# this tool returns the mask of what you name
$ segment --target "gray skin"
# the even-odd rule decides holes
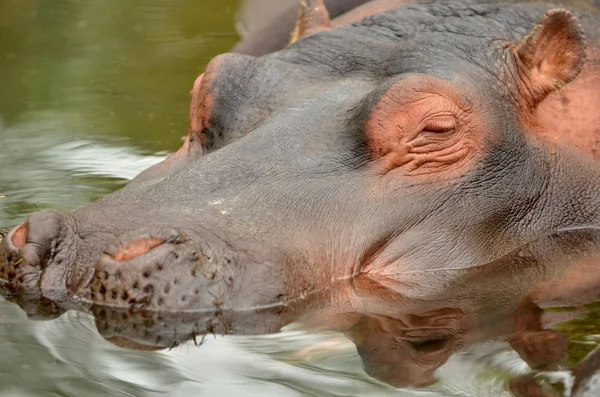
[[[295,0],[281,0],[277,2],[282,11],[264,21],[257,21],[255,27],[233,48],[232,52],[245,54],[255,56],[259,56],[282,49],[288,45],[290,37],[295,27],[298,18],[299,2]],[[369,2],[369,0],[324,0],[324,3],[329,13],[331,18],[337,17],[361,5]],[[268,0],[264,0],[258,4],[253,4],[257,1],[247,1],[246,7],[251,7],[260,8],[253,11],[253,17],[268,15],[273,6],[272,2]],[[252,26],[254,21],[247,21],[241,20],[242,24],[246,23]]]
[[[330,296],[334,285],[351,291],[353,280],[360,274],[382,272],[392,274],[420,271],[435,279],[435,269],[466,269],[492,262],[537,239],[562,230],[600,224],[600,171],[597,160],[567,145],[555,149],[530,134],[515,103],[513,82],[504,80],[508,50],[499,40],[521,41],[549,9],[557,8],[562,3],[480,4],[463,0],[413,6],[377,15],[354,24],[311,35],[282,50],[257,58],[240,54],[219,56],[212,64],[210,123],[202,129],[203,147],[193,138],[191,148],[142,173],[123,189],[85,207],[66,213],[44,212],[32,214],[27,221],[27,243],[18,250],[12,242],[15,230],[0,244],[0,276],[4,281],[4,293],[17,302],[33,317],[55,316],[70,308],[92,309],[101,323],[112,312],[142,324],[127,337],[139,344],[169,346],[208,332],[246,334],[275,332]],[[404,177],[394,173],[381,174],[371,156],[365,125],[378,102],[392,85],[415,75],[430,75],[451,83],[469,103],[477,103],[492,128],[487,133],[485,151],[464,174],[452,179]],[[114,260],[121,247],[148,237],[165,242],[124,262]],[[595,39],[600,25],[595,14],[582,19],[588,38]],[[576,15],[589,13],[565,3]],[[159,333],[159,340],[148,338]]]

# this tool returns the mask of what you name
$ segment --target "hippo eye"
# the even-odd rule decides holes
[[[442,178],[455,173],[443,172],[449,170],[467,172],[475,157],[471,153],[482,149],[486,128],[482,115],[473,107],[469,98],[452,83],[431,76],[415,75],[400,79],[389,88],[372,110],[365,132],[374,165],[383,176],[393,171],[397,175],[411,176],[422,175],[438,175]]]
[[[426,121],[422,131],[427,132],[439,134],[451,132],[456,129],[456,118],[452,115],[446,115],[444,116],[439,116],[430,119]]]

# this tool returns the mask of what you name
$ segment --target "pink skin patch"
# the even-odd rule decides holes
[[[28,225],[24,224],[20,226],[19,226],[14,232],[11,239],[12,244],[18,249],[20,249],[24,247],[27,241],[27,226]]]
[[[135,241],[129,244],[122,246],[119,250],[114,256],[115,261],[120,262],[130,260],[136,257],[144,254],[156,247],[161,245],[165,242],[161,239],[150,237],[146,237]]]

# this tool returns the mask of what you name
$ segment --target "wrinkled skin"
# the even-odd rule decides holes
[[[162,163],[143,172],[126,187],[93,204],[68,213],[38,212],[10,233],[0,246],[0,274],[7,296],[20,303],[31,316],[54,316],[69,308],[89,308],[101,322],[113,312],[139,326],[117,341],[123,345],[167,347],[207,332],[249,334],[274,332],[332,296],[333,286],[352,295],[354,279],[361,276],[401,279],[406,274],[420,273],[423,297],[442,287],[436,281],[436,269],[468,269],[491,263],[538,239],[562,230],[600,225],[600,172],[596,146],[588,144],[598,137],[597,113],[580,106],[567,107],[576,116],[559,124],[550,118],[556,112],[543,112],[557,86],[567,85],[568,99],[600,106],[600,99],[584,90],[596,76],[595,45],[600,24],[597,10],[578,3],[477,4],[466,0],[408,6],[306,37],[282,51],[255,58],[240,54],[227,54],[214,59],[192,89],[190,131],[183,148]],[[583,43],[571,16],[562,13],[539,32],[556,48],[567,48],[569,56],[555,60],[530,33],[548,10],[563,6],[580,15],[588,40],[586,65],[581,73]],[[99,327],[110,338],[110,321]],[[583,88],[568,90],[581,79]],[[540,59],[527,59],[537,49]]]

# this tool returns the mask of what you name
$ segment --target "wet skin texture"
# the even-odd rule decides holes
[[[436,291],[435,269],[467,269],[491,263],[537,239],[570,228],[598,225],[600,218],[598,146],[590,145],[598,136],[597,114],[582,106],[568,106],[571,100],[598,108],[600,101],[585,83],[596,79],[599,14],[593,5],[581,2],[555,3],[446,1],[409,5],[371,16],[360,14],[360,21],[307,36],[285,49],[257,58],[241,54],[225,54],[213,60],[191,90],[190,131],[183,147],[160,164],[143,172],[123,189],[83,208],[67,213],[35,213],[0,244],[0,274],[6,296],[19,303],[33,317],[53,317],[70,308],[88,308],[101,318],[111,311],[134,324],[126,340],[114,336],[123,345],[167,347],[209,332],[248,334],[274,332],[331,296],[332,285],[345,285],[349,294],[357,276],[397,278],[422,271],[423,294]],[[565,96],[570,123],[551,121],[544,106]]]

